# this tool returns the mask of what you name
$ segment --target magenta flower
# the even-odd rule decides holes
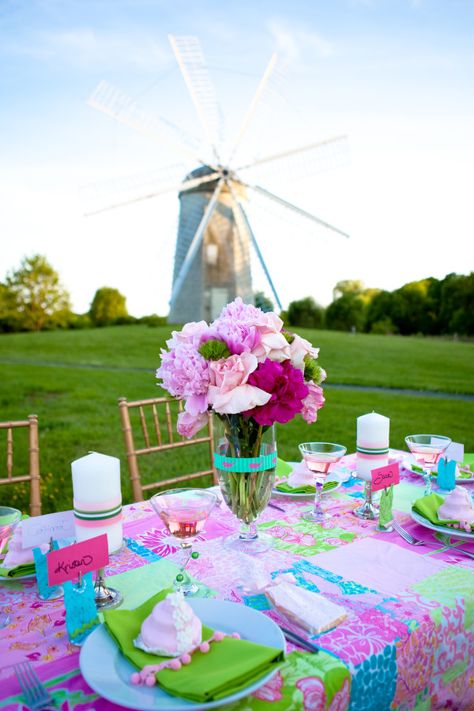
[[[304,399],[309,395],[309,389],[303,379],[303,372],[293,367],[289,360],[280,363],[267,358],[248,378],[248,383],[257,387],[272,395],[267,404],[257,407],[245,412],[245,416],[250,416],[259,424],[263,426],[269,426],[277,422],[282,424],[288,422],[298,413],[302,411]]]

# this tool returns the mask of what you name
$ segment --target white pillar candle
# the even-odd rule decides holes
[[[121,549],[123,536],[122,525],[122,501],[120,477],[120,459],[94,452],[71,463],[74,501],[74,511],[76,538],[78,542],[106,533],[108,537],[109,554]]]
[[[384,466],[388,464],[389,454],[389,434],[390,422],[389,418],[374,412],[357,417],[357,476],[362,479],[370,481],[372,469]]]

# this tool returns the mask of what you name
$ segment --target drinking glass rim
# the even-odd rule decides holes
[[[336,453],[341,450],[348,451],[346,446],[331,442],[315,441],[309,441],[307,442],[303,442],[298,445],[300,452],[306,451],[311,453],[311,448],[307,445],[322,445],[329,446],[334,448],[332,452],[330,451],[322,451],[319,453],[327,453],[325,454]]]
[[[413,438],[423,437],[429,438],[435,438],[439,440],[443,440],[443,443],[446,442],[448,446],[451,441],[453,440],[449,437],[444,435],[432,434],[418,434],[413,434],[405,436],[405,440],[406,444],[410,443],[423,445],[429,447],[434,447],[439,446],[440,442],[435,443],[429,442],[417,441]]]
[[[152,506],[155,510],[154,501],[165,495],[171,495],[184,492],[187,493],[192,492],[196,492],[203,496],[201,497],[208,500],[201,505],[207,504],[209,506],[212,502],[212,505],[209,510],[209,511],[215,506],[218,501],[218,497],[215,493],[203,488],[202,489],[189,487],[190,488],[182,487],[184,488],[168,489],[156,493],[151,496],[149,500]]]

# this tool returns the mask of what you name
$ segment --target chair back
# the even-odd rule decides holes
[[[128,402],[124,396],[118,401],[129,472],[134,501],[144,500],[143,492],[152,489],[174,486],[172,485],[206,476],[211,477],[213,485],[218,483],[213,465],[213,443],[212,420],[209,414],[208,426],[191,439],[186,439],[177,434],[176,423],[178,414],[183,411],[183,403],[172,398],[162,397]],[[139,457],[179,449],[183,452],[183,463],[180,469],[187,468],[184,461],[188,448],[207,445],[204,458],[206,467],[202,470],[178,475],[171,478],[158,479],[152,482],[142,483],[138,462]]]
[[[23,482],[30,482],[30,512],[31,516],[41,515],[40,469],[39,456],[38,419],[36,415],[29,415],[27,419],[19,421],[0,422],[0,430],[6,430],[6,476],[4,476],[2,471],[3,467],[0,468],[0,485],[16,484]],[[18,475],[14,474],[14,431],[20,428],[28,428],[28,473]]]

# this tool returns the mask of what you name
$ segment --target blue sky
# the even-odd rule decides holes
[[[86,312],[96,289],[107,284],[125,293],[131,314],[167,313],[178,206],[176,193],[92,217],[84,217],[88,195],[118,187],[123,191],[131,174],[145,185],[151,173],[159,185],[193,167],[168,146],[154,142],[87,106],[86,99],[102,79],[124,90],[150,112],[161,116],[200,138],[200,127],[168,41],[168,34],[199,36],[221,104],[228,138],[234,136],[272,52],[278,52],[278,66],[239,155],[242,161],[347,133],[349,152],[344,165],[317,172],[313,161],[260,173],[258,182],[352,235],[349,241],[325,231],[314,233],[271,207],[265,210],[249,205],[255,231],[283,304],[309,294],[322,304],[330,303],[332,287],[341,279],[362,279],[367,286],[392,289],[410,280],[472,271],[473,235],[472,190],[474,95],[474,3],[467,0],[352,0],[238,3],[132,0],[4,0],[0,5],[0,230],[2,237],[0,280],[27,255],[43,252],[60,274],[78,312]],[[257,285],[270,292],[256,269]]]

